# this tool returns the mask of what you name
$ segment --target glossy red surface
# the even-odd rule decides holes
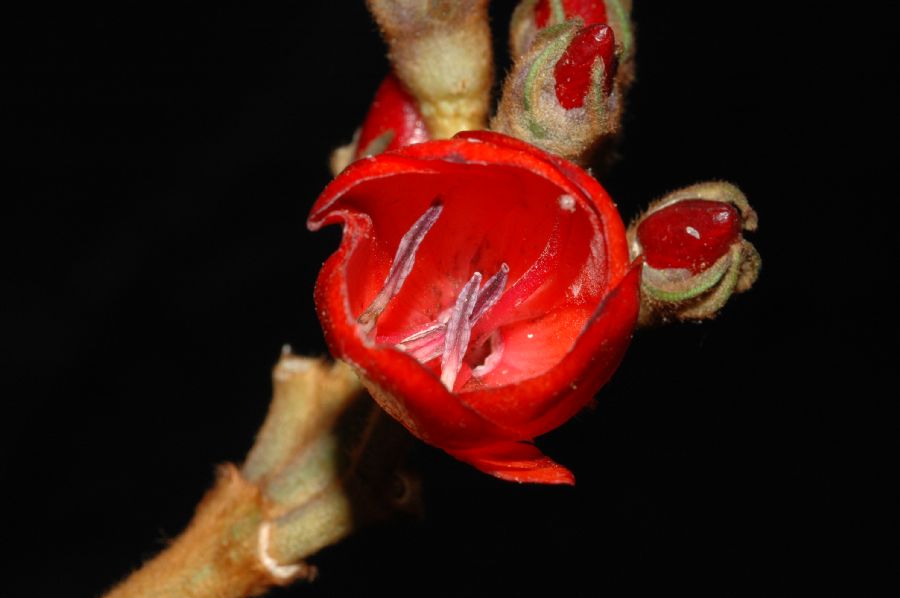
[[[570,109],[583,106],[591,85],[592,68],[598,59],[603,60],[603,91],[608,94],[615,72],[615,42],[612,29],[606,25],[598,24],[586,27],[577,33],[557,63],[554,70],[556,96],[563,108]]]
[[[566,19],[577,17],[582,19],[586,25],[607,22],[607,16],[605,4],[602,0],[563,0],[562,4]],[[538,28],[543,28],[547,26],[550,20],[551,14],[551,9],[549,0],[539,0],[535,6],[534,12],[535,18],[535,22]]]
[[[697,273],[703,271],[724,255],[739,238],[741,229],[741,219],[736,207],[726,203],[699,199],[682,201],[662,209],[645,218],[638,227],[637,233],[647,264],[655,268],[685,268]]]

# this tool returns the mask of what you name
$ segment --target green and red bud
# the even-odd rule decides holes
[[[355,158],[373,155],[430,139],[426,126],[415,100],[397,79],[392,72],[384,80],[377,91],[360,131]]]
[[[761,264],[758,252],[743,236],[743,231],[754,231],[757,226],[757,217],[742,192],[724,181],[698,184],[669,194],[654,204],[630,225],[628,234],[632,259],[643,258],[640,325],[645,325],[672,321],[699,320],[713,318],[732,295],[748,290],[756,280]]]
[[[516,137],[550,152],[579,163],[586,163],[598,146],[618,132],[621,113],[621,86],[617,75],[620,50],[616,43],[614,31],[606,24],[595,24],[583,27],[577,19],[543,29],[528,52],[520,57],[506,82],[497,114],[490,125],[493,130]]]
[[[351,143],[334,151],[331,158],[332,173],[336,175],[352,162],[360,158],[374,155],[431,139],[430,135],[415,98],[406,90],[392,71],[383,81],[377,90],[364,121]]]
[[[541,30],[572,20],[580,20],[584,25],[607,24],[612,28],[616,39],[622,47],[620,61],[629,82],[631,78],[633,51],[633,27],[630,20],[631,4],[630,0],[524,0],[518,6],[512,15],[510,34],[510,44],[512,57],[520,57],[528,51]]]

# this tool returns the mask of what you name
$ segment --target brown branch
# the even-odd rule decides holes
[[[189,526],[172,544],[108,593],[107,598],[174,596],[196,598],[239,598],[258,595],[275,585],[286,585],[298,579],[312,579],[316,570],[303,560],[346,536],[361,525],[376,521],[397,510],[417,504],[412,488],[395,470],[405,448],[408,435],[365,396],[356,377],[345,364],[298,357],[285,352],[273,373],[274,397],[266,419],[242,470],[230,464],[221,467],[215,487],[202,499]]]

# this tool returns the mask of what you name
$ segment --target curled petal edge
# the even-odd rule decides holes
[[[468,449],[448,450],[446,452],[457,459],[474,467],[483,472],[503,480],[521,483],[532,483],[574,485],[575,478],[571,471],[548,458],[532,444],[521,442],[505,442]]]

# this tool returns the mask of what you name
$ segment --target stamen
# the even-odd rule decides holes
[[[472,348],[480,356],[479,348],[490,339],[490,348],[481,364],[472,369],[472,376],[480,377],[492,371],[500,362],[503,351],[502,338],[497,335],[498,328],[528,314],[519,313],[519,307],[541,289],[557,269],[562,258],[562,241],[572,224],[570,203],[561,198],[557,217],[545,246],[531,267],[508,289],[509,265],[503,262],[498,271],[481,286],[483,275],[477,271],[462,288],[451,308],[445,310],[433,321],[410,329],[377,336],[375,340],[378,344],[392,345],[424,364],[440,356],[440,380],[448,390],[453,391],[473,336],[477,339]],[[383,287],[369,306],[357,320],[364,333],[370,333],[392,298],[398,294],[413,268],[418,248],[441,214],[442,205],[436,201],[402,237]]]
[[[487,309],[484,317],[479,319],[475,332],[475,347],[484,343],[492,332],[513,319],[518,307],[533,295],[552,275],[558,269],[561,258],[562,240],[566,231],[571,225],[571,213],[564,210],[557,213],[557,218],[548,240],[542,252],[528,270],[496,300],[492,308]]]
[[[408,353],[422,363],[426,363],[437,357],[441,356],[444,350],[447,327],[447,323],[452,311],[452,307],[439,317],[438,321],[430,324],[406,336],[398,341],[394,341],[396,347]],[[507,264],[503,262],[499,271],[486,282],[477,293],[473,311],[469,318],[470,327],[474,325],[483,314],[499,299],[506,285],[509,269]],[[390,337],[379,337],[378,342],[383,343],[391,342]]]
[[[369,306],[358,318],[358,322],[364,333],[369,333],[374,327],[377,319],[384,310],[391,299],[400,291],[414,264],[417,250],[427,234],[436,222],[442,210],[442,205],[436,202],[422,215],[402,237],[388,274],[381,290]]]
[[[478,296],[478,291],[482,278],[481,273],[476,272],[463,288],[458,296],[452,312],[447,324],[447,329],[441,363],[441,381],[449,391],[453,392],[453,387],[462,365],[462,361],[468,347],[472,325],[471,318]]]
[[[422,339],[426,339],[434,335],[438,331],[445,329],[446,325],[443,323],[438,322],[429,325],[425,328],[409,335],[400,341],[399,345],[407,345],[416,341],[421,341]]]
[[[425,364],[438,357],[442,356],[445,345],[445,338],[446,328],[440,334],[433,337],[428,344],[425,344],[410,354],[421,363]]]
[[[505,289],[508,278],[509,268],[507,264],[502,263],[499,271],[486,282],[479,292],[478,297],[471,318],[473,324],[479,320],[481,316],[497,302]]]
[[[394,346],[409,353],[420,362],[425,363],[442,354],[444,345],[444,340],[447,327],[446,323],[438,322],[405,338]]]

